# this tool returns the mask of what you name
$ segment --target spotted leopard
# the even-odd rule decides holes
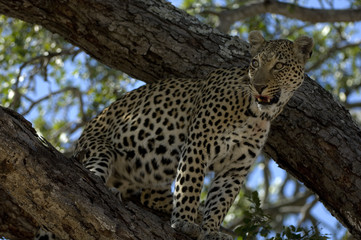
[[[134,194],[140,194],[142,203],[150,208],[171,213],[171,226],[193,238],[200,239],[229,240],[233,238],[219,231],[220,225],[238,193],[249,170],[265,143],[270,127],[270,123],[282,110],[297,88],[302,84],[304,77],[304,66],[311,53],[313,42],[311,38],[304,36],[297,38],[294,42],[284,39],[266,41],[259,31],[253,31],[249,34],[250,52],[253,57],[249,66],[226,69],[219,69],[211,73],[204,79],[171,79],[146,85],[128,93],[105,109],[86,126],[77,144],[74,156],[88,169],[103,180],[110,188],[116,189],[118,194],[124,200]],[[214,172],[214,177],[211,183],[202,213],[198,213],[201,192],[205,173]],[[175,186],[172,194],[171,186],[175,180]]]

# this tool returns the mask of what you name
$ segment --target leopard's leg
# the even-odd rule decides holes
[[[102,180],[117,197],[121,201],[127,198],[136,192],[135,188],[131,183],[123,178],[119,173],[115,173],[113,167],[114,161],[117,156],[115,152],[112,148],[103,143],[98,144],[94,143],[97,147],[93,149],[78,150],[74,156],[77,160],[81,162],[85,167],[95,175],[101,178]]]
[[[74,156],[77,160],[81,162],[85,167],[95,175],[99,177],[106,183],[112,171],[113,164],[115,155],[111,148],[105,144],[99,144],[93,143],[97,147],[93,149],[81,149],[76,152]]]
[[[141,202],[143,205],[161,212],[169,213],[169,215],[172,211],[173,194],[172,193],[170,187],[165,188],[167,189],[156,189],[158,190],[152,189],[143,189],[141,195]]]
[[[227,235],[219,232],[220,225],[238,193],[239,193],[241,182],[239,175],[237,174],[230,176],[225,177],[224,175],[231,174],[235,173],[233,171],[229,171],[222,174],[214,179],[209,190],[205,206],[205,209],[203,219],[202,228],[204,236],[200,239],[207,239],[211,236],[214,237],[210,239],[232,239],[232,236],[221,236],[223,235]]]
[[[170,214],[172,213],[173,205],[173,195],[171,191],[169,189],[161,190],[143,189],[141,195],[141,202],[143,205],[156,210]],[[197,213],[198,213],[197,217],[195,221],[197,224],[201,224],[203,220],[204,204],[204,202],[199,205]]]
[[[202,145],[197,143],[189,142],[184,148],[179,162],[175,184],[172,216],[171,221],[172,227],[186,234],[191,237],[198,237],[201,232],[201,228],[196,222],[198,213],[197,213],[199,205],[200,195],[202,189],[205,171],[206,154]]]
[[[202,225],[202,232],[203,236],[199,237],[199,239],[210,239],[229,240],[233,239],[230,235],[223,233],[219,232],[220,226],[224,218],[239,192],[244,180],[253,161],[253,158],[245,163],[237,163],[229,164],[227,168],[217,173],[210,186],[206,200],[204,213]],[[240,157],[243,158],[244,154]]]
[[[127,179],[123,177],[117,173],[113,173],[109,178],[106,184],[110,189],[118,198],[121,201],[128,199],[132,196],[137,195],[139,194],[141,189],[140,187],[135,185]]]

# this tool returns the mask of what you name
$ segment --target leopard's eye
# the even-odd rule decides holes
[[[259,63],[258,60],[254,59],[251,61],[251,66],[254,68],[258,68],[259,67]]]
[[[280,70],[284,67],[284,63],[278,62],[274,65],[274,69],[276,70]]]

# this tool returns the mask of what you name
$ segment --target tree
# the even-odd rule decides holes
[[[0,1],[0,12],[33,23],[37,23],[67,38],[68,41],[80,47],[93,56],[110,66],[121,70],[147,82],[170,76],[202,77],[215,68],[246,64],[250,57],[246,52],[246,45],[237,38],[222,34],[190,17],[168,4],[161,2],[143,1],[115,2],[79,1],[75,3],[64,3],[41,1]],[[361,228],[358,224],[361,209],[357,208],[360,196],[358,165],[360,161],[359,146],[361,136],[359,128],[355,125],[346,110],[339,105],[333,98],[316,83],[307,78],[304,85],[289,104],[286,110],[273,124],[272,133],[264,151],[271,156],[282,166],[318,194],[320,198],[328,208],[355,236],[359,237]],[[56,220],[47,218],[42,210],[37,211],[19,200],[25,197],[21,190],[33,190],[37,189],[20,182],[15,185],[9,171],[1,171],[4,182],[1,186],[12,201],[37,218],[41,224],[46,223],[53,227],[54,232],[63,233],[68,230],[65,226],[70,226],[69,222],[58,229],[55,226]],[[1,159],[4,167],[11,158],[11,148],[3,148],[1,156],[8,156]],[[32,203],[39,207],[44,206],[43,201]],[[3,140],[9,140],[9,134],[3,136]],[[45,186],[41,192],[48,192]],[[20,175],[22,168],[17,168]],[[53,211],[54,216],[60,213]],[[337,168],[332,166],[343,166]]]

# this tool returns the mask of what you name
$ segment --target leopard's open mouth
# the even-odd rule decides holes
[[[257,95],[256,97],[255,95],[256,101],[256,102],[262,105],[270,105],[278,102],[279,98],[278,95],[276,95],[272,97],[261,95]]]

